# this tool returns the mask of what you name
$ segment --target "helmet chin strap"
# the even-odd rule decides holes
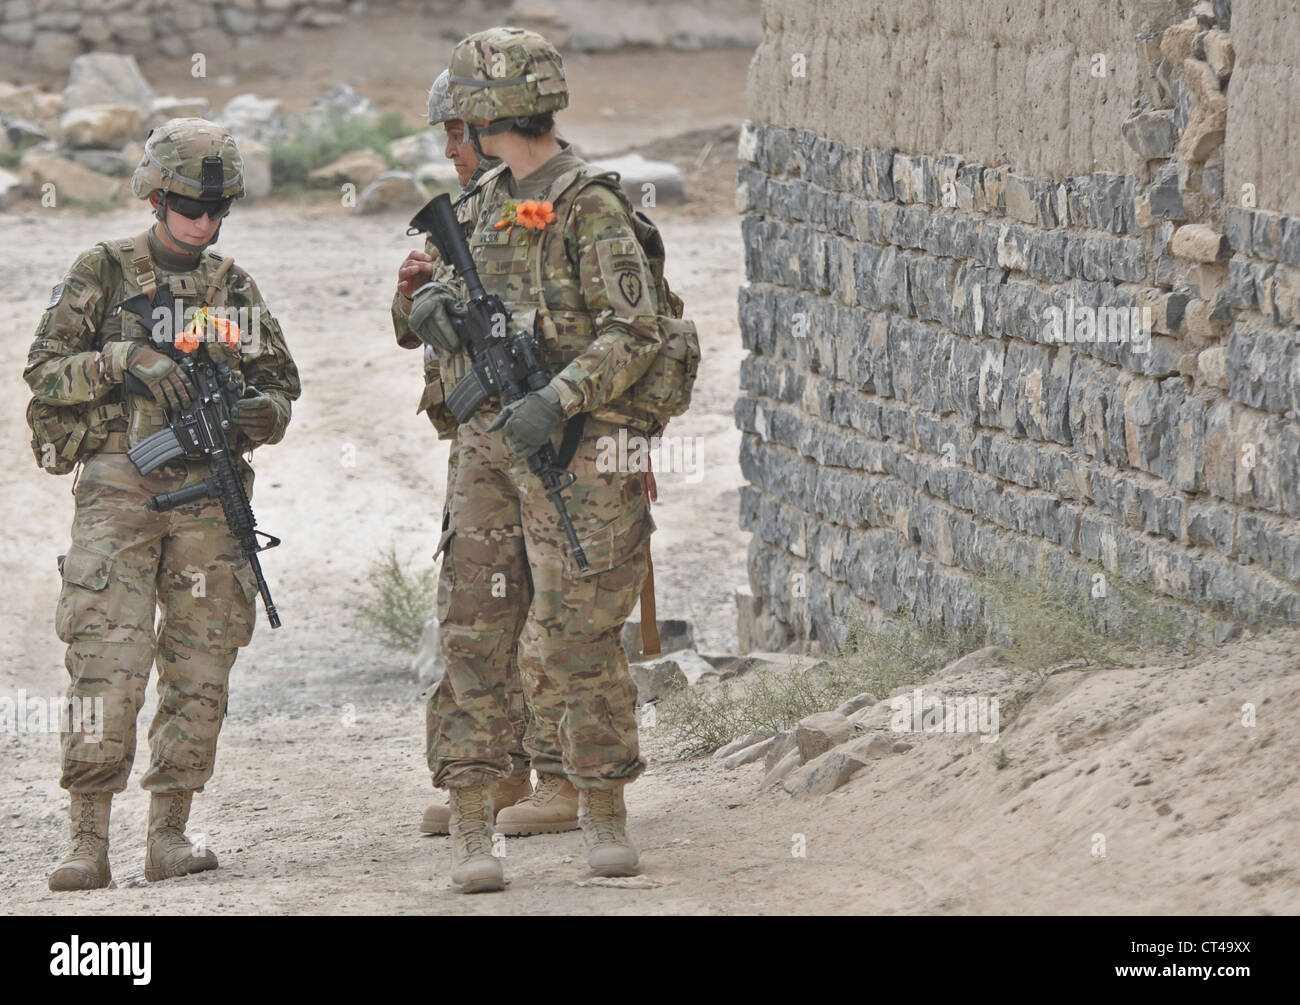
[[[192,254],[200,254],[218,240],[221,228],[221,222],[209,239],[201,244],[195,244],[182,240],[171,231],[166,219],[166,193],[162,193],[154,210],[154,215],[161,225],[168,238],[178,247]]]
[[[481,161],[486,159],[495,163],[498,159],[485,154],[479,144],[479,135],[494,135],[503,133],[517,126],[521,126],[528,122],[528,117],[508,117],[495,120],[484,127],[478,127],[467,120],[463,120],[466,135],[477,156]]]

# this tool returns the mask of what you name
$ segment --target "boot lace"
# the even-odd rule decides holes
[[[101,837],[97,832],[95,826],[95,815],[96,805],[92,798],[86,797],[81,799],[77,824],[77,828],[73,841],[74,851],[97,850]]]
[[[538,786],[531,795],[525,801],[539,806],[544,804],[560,792],[564,779],[557,775],[540,773]]]
[[[469,821],[477,822],[480,826],[458,827],[457,834],[461,855],[466,858],[491,853],[491,848],[486,833],[487,827],[483,825],[487,818],[487,807],[483,797],[483,789],[475,787],[459,790],[456,794],[455,811],[462,824]]]
[[[586,794],[587,811],[586,822],[594,834],[597,843],[619,843],[621,839],[621,823],[616,816],[615,793],[602,790],[588,790]]]

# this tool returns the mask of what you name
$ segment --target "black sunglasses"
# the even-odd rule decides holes
[[[167,206],[187,219],[195,220],[206,214],[213,220],[221,219],[229,213],[234,201],[233,197],[214,200],[199,200],[172,193],[167,195]]]

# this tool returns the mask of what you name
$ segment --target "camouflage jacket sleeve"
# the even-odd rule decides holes
[[[90,403],[99,400],[116,385],[117,381],[103,362],[98,351],[101,345],[99,334],[113,306],[108,303],[116,266],[106,252],[97,246],[78,257],[63,280],[54,287],[31,346],[23,376],[37,398],[43,402],[58,405]]]
[[[278,321],[272,315],[256,284],[246,272],[236,267],[230,297],[231,306],[247,309],[250,331],[245,333],[241,354],[241,368],[245,383],[268,395],[274,403],[276,418],[271,434],[263,443],[278,443],[283,437],[291,417],[291,403],[301,395],[301,385],[298,370],[291,356]]]
[[[570,260],[577,263],[578,276],[596,335],[590,346],[565,366],[550,382],[558,392],[565,417],[594,409],[620,395],[645,373],[663,342],[656,316],[658,308],[650,269],[627,212],[618,196],[602,184],[592,184],[579,194],[573,206],[572,225],[565,237]]]

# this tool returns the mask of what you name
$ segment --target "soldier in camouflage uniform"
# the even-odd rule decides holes
[[[435,694],[438,728],[431,751],[435,785],[450,789],[454,884],[464,892],[503,889],[501,862],[491,854],[491,783],[509,773],[510,717],[505,697],[514,626],[524,619],[518,642],[519,667],[535,717],[557,720],[563,772],[580,793],[580,817],[591,867],[599,875],[631,875],[639,870],[639,855],[626,836],[623,787],[642,772],[634,707],[636,694],[619,637],[646,575],[645,545],[654,528],[640,474],[612,470],[599,462],[601,437],[616,436],[619,426],[652,430],[654,418],[638,410],[630,391],[662,345],[654,285],[623,198],[605,185],[589,183],[594,170],[554,141],[553,112],[568,105],[568,93],[560,54],[538,34],[509,27],[473,34],[456,46],[451,65],[452,98],[475,147],[507,162],[484,176],[482,202],[469,243],[487,293],[499,295],[512,314],[512,327],[536,332],[552,380],[502,411],[495,398],[458,429],[458,468],[450,502],[450,539],[439,585],[438,612],[446,673]],[[559,451],[567,423],[582,414],[585,423],[568,467],[577,476],[564,498],[590,564],[580,573],[552,503],[526,459],[548,441]],[[496,224],[521,200],[551,201],[556,220],[541,229]],[[467,354],[445,316],[430,312],[428,335],[453,350],[458,370],[467,368]]]
[[[493,805],[498,812],[523,801],[538,803],[550,819],[539,822],[549,832],[578,829],[576,790],[568,797],[545,779],[557,779],[565,789],[570,787],[560,772],[560,757],[555,723],[534,720],[528,713],[516,660],[512,658],[508,682],[510,715],[515,738],[511,751],[511,776],[493,785]],[[411,251],[399,269],[397,290],[392,305],[392,317],[398,345],[410,349],[423,344],[410,325],[413,297],[419,292],[423,311],[436,308],[455,310],[468,294],[429,240],[422,251]],[[463,126],[450,99],[447,70],[436,78],[428,97],[428,124],[442,124],[447,138],[445,154],[455,165],[463,193],[456,203],[458,218],[466,225],[474,219],[482,199],[474,183],[497,163],[493,158],[480,159],[464,139]],[[457,461],[456,420],[444,403],[440,361],[435,344],[424,344],[425,387],[417,410],[427,413],[440,439],[450,439],[446,499],[450,499]],[[426,806],[419,827],[424,834],[448,834],[451,808],[445,803]],[[426,754],[437,731],[436,702],[432,693],[426,711]],[[532,760],[526,752],[524,738],[530,727],[535,731],[530,746],[546,753]],[[535,795],[530,778],[530,767],[536,767],[543,781]],[[442,532],[448,534],[449,508],[444,506]],[[501,825],[511,833],[525,833],[508,821]]]
[[[151,133],[131,183],[135,194],[150,201],[157,222],[135,238],[102,242],[80,255],[54,290],[38,327],[23,374],[34,395],[29,417],[57,412],[72,433],[55,443],[60,461],[85,463],[74,492],[76,503],[69,552],[59,560],[63,584],[54,624],[66,651],[70,698],[103,700],[102,739],[85,731],[62,734],[62,787],[70,792],[72,851],[49,878],[50,890],[93,890],[109,885],[108,830],[112,793],[124,791],[134,759],[137,719],[152,665],[157,661],[160,701],[149,735],[151,763],[141,785],[151,793],[145,873],[150,882],[217,867],[215,855],[190,843],[184,832],[193,797],[212,775],[217,738],[226,709],[228,677],[238,649],[250,642],[258,584],[215,499],[152,514],[145,506],[150,497],[201,481],[210,472],[205,461],[176,460],[142,477],[124,452],[165,425],[164,408],[187,405],[194,391],[173,359],[151,347],[152,334],[135,315],[117,308],[123,300],[167,284],[183,311],[206,305],[255,322],[234,347],[207,339],[195,350],[229,363],[245,382],[244,398],[232,409],[231,449],[237,454],[282,439],[300,388],[299,375],[277,324],[250,275],[211,248],[233,201],[244,194],[241,156],[230,134],[209,121],[174,118]],[[141,380],[154,400],[124,390],[127,373]],[[38,442],[59,424],[32,421]],[[238,466],[251,493],[253,469],[241,458]],[[155,606],[163,615],[155,634]]]

